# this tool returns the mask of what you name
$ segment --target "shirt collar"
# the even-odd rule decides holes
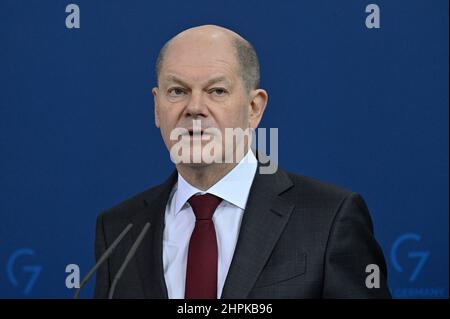
[[[251,186],[257,169],[257,159],[251,150],[249,150],[239,163],[218,182],[205,191],[200,190],[190,184],[178,173],[178,179],[174,196],[175,196],[175,214],[179,213],[190,197],[198,193],[203,194],[207,193],[215,195],[232,204],[244,210],[246,205]]]

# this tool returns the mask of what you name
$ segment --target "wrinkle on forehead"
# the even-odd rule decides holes
[[[165,54],[165,58],[166,66],[173,64],[183,65],[183,64],[195,66],[204,66],[221,64],[232,65],[237,63],[235,50],[231,43],[218,42],[212,45],[207,41],[200,40],[196,41],[185,40],[187,41],[181,41],[171,44],[171,45]]]
[[[199,75],[203,73],[208,75],[212,73],[225,73],[229,76],[236,72],[236,66],[230,63],[229,61],[221,60],[212,61],[211,63],[205,63],[201,61],[191,61],[181,62],[176,60],[172,63],[168,62],[166,66],[166,73],[195,73]]]
[[[215,77],[219,75],[222,75],[226,77],[232,82],[237,75],[238,66],[232,55],[227,59],[224,57],[216,58],[212,51],[209,56],[202,57],[196,54],[191,53],[186,55],[181,52],[178,56],[175,51],[173,56],[167,56],[166,63],[164,69],[164,74],[175,74],[181,77],[197,81],[204,81],[211,77]]]
[[[204,77],[193,77],[185,78],[184,76],[180,76],[176,74],[170,73],[164,77],[163,81],[167,83],[178,83],[185,86],[190,86],[191,81],[195,83],[198,82],[203,85],[208,86],[218,83],[223,83],[231,87],[234,82],[226,76],[221,74],[208,74]]]

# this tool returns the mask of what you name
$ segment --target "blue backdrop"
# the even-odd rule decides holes
[[[279,161],[285,169],[346,187],[363,195],[372,213],[376,234],[383,248],[389,267],[389,280],[393,296],[401,298],[448,298],[448,84],[448,0],[390,1],[373,0],[380,8],[381,28],[367,29],[365,8],[372,1],[272,1],[214,0],[165,1],[73,0],[80,8],[80,29],[66,29],[66,7],[71,1],[0,0],[0,274],[0,298],[67,298],[74,292],[65,286],[66,264],[77,263],[84,275],[94,263],[93,246],[96,214],[165,179],[173,168],[159,132],[154,126],[151,89],[154,84],[153,66],[160,47],[168,39],[185,28],[202,24],[218,24],[235,30],[253,43],[260,57],[263,87],[270,93],[269,103],[261,127],[279,127]],[[89,298],[94,291],[92,281],[81,294]]]

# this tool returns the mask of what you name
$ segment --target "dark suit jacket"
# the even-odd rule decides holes
[[[275,174],[263,175],[257,171],[250,192],[232,262],[222,292],[222,298],[390,298],[390,293],[387,284],[387,271],[383,254],[373,235],[373,227],[366,204],[360,195],[313,179],[285,172],[279,168]],[[99,215],[96,228],[96,255],[97,259],[131,221],[134,225],[109,259],[97,272],[96,279],[95,298],[106,298],[112,281],[139,232],[147,221],[151,221],[151,228],[134,257],[129,264],[115,290],[114,298],[168,298],[164,276],[162,252],[165,208],[172,188],[178,177],[175,170],[167,181],[142,193]],[[377,264],[380,269],[380,288],[366,288],[367,264]]]

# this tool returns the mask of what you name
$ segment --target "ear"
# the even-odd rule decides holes
[[[261,120],[268,101],[268,95],[266,91],[262,89],[257,89],[253,91],[252,90],[251,95],[252,99],[251,99],[249,107],[249,127],[253,129],[257,128]]]
[[[154,99],[154,110],[155,122],[155,126],[158,128],[160,128],[160,119],[159,110],[158,93],[158,87],[154,87],[152,90],[152,92]]]

